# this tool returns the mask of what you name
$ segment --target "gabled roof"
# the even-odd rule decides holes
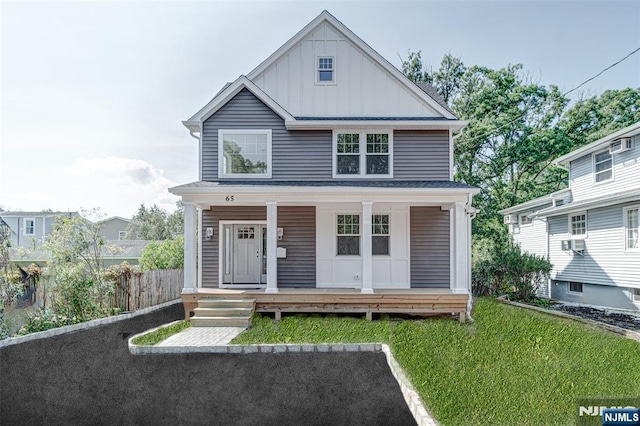
[[[570,203],[555,207],[551,207],[538,211],[534,216],[541,217],[554,216],[573,212],[597,208],[609,206],[629,202],[634,202],[640,200],[640,189],[633,189],[614,193],[612,193],[588,199]]]
[[[191,131],[194,132],[200,132],[200,123],[203,122],[221,108],[242,90],[247,89],[261,101],[287,122],[288,121],[295,121],[295,118],[244,75],[242,75],[232,83],[227,85],[206,105],[190,118],[182,123]]]
[[[67,215],[71,216],[75,216],[80,213],[74,211],[72,212],[50,211],[1,211],[0,214],[1,217],[18,217],[45,216],[49,217]]]
[[[374,61],[403,84],[406,88],[448,119],[457,119],[455,115],[449,108],[444,106],[444,101],[436,99],[437,95],[435,91],[431,92],[426,91],[408,79],[405,75],[354,33],[346,26],[327,11],[323,10],[319,15],[247,75],[250,80],[252,80],[268,68],[293,47],[312,33],[317,28],[321,25],[326,22],[330,24],[370,57]]]
[[[126,222],[129,223],[131,222],[131,219],[123,218],[125,217],[116,216],[112,216],[96,222],[96,224],[100,224],[113,220],[118,219]]]
[[[525,202],[524,202],[502,210],[498,211],[498,213],[504,215],[526,210],[532,209],[549,203],[555,200],[563,199],[566,194],[570,194],[571,192],[570,188],[566,188]]]
[[[589,154],[604,148],[609,144],[618,138],[635,136],[640,134],[640,122],[637,122],[620,130],[586,145],[563,156],[558,158],[553,162],[557,165],[565,165],[574,160],[585,155]]]

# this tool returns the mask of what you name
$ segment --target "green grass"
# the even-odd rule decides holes
[[[575,424],[577,408],[576,398],[604,396],[640,396],[640,344],[603,330],[580,323],[500,303],[490,299],[479,299],[474,308],[474,323],[465,325],[450,319],[431,319],[411,321],[384,320],[369,322],[364,319],[302,316],[286,317],[279,323],[257,314],[252,329],[238,336],[233,343],[306,343],[332,342],[380,342],[389,344],[396,358],[410,378],[431,412],[441,424],[509,424]]]
[[[183,330],[190,327],[190,322],[182,320],[170,326],[161,328],[153,332],[137,337],[131,342],[136,345],[154,345]]]

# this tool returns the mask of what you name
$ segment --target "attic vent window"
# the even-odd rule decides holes
[[[334,57],[318,57],[318,82],[323,83],[334,83]]]

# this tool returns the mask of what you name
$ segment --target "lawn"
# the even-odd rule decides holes
[[[575,424],[577,409],[576,398],[603,396],[640,396],[640,343],[588,325],[500,303],[490,299],[479,299],[474,306],[474,323],[461,324],[453,319],[434,319],[403,321],[386,319],[370,322],[363,319],[310,316],[284,317],[280,323],[258,315],[254,319],[252,329],[238,336],[232,343],[308,343],[331,342],[380,342],[389,344],[395,357],[407,373],[432,414],[443,424],[521,424]]]
[[[132,342],[135,345],[149,345],[151,346],[161,342],[171,336],[189,327],[191,322],[182,320],[168,326],[162,327],[150,333],[143,334],[143,335],[135,338]]]

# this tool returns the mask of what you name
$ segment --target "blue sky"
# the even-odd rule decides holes
[[[640,2],[597,1],[544,2],[539,1],[355,2],[89,2],[50,2],[2,2],[0,8],[0,207],[26,210],[50,208],[60,210],[100,207],[103,213],[130,217],[141,203],[156,203],[172,211],[175,199],[166,192],[167,187],[197,180],[197,142],[180,123],[210,100],[223,84],[249,72],[325,8],[397,67],[408,50],[422,50],[423,60],[436,67],[445,52],[461,57],[465,64],[497,68],[520,62],[531,79],[542,84],[556,84],[566,92],[640,46]],[[640,88],[640,52],[579,90],[575,95],[596,95],[607,89]]]

